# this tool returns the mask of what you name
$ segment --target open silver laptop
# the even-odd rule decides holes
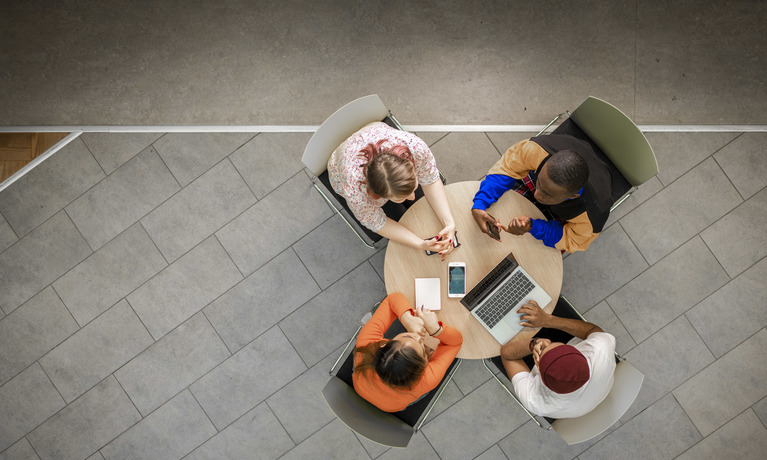
[[[471,313],[493,336],[499,343],[505,344],[524,326],[520,325],[521,320],[517,310],[528,301],[533,300],[543,309],[552,299],[509,254],[496,265],[467,295],[462,298],[461,302]]]

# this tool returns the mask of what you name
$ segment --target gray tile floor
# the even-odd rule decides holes
[[[763,167],[766,133],[648,133],[662,170],[611,216],[610,225],[587,252],[566,256],[563,293],[593,321],[616,335],[619,349],[647,378],[631,410],[603,436],[582,445],[566,446],[556,433],[537,429],[475,361],[465,361],[429,421],[406,450],[387,449],[356,436],[327,409],[319,393],[333,359],[363,313],[384,296],[383,267],[385,252],[365,248],[314,191],[299,159],[310,133],[212,134],[83,134],[0,195],[0,459],[218,459],[389,458],[492,459],[540,458],[581,459],[763,458],[767,453],[767,329],[763,299],[767,297],[767,178]],[[424,133],[449,181],[478,180],[509,143],[529,136],[525,133],[449,133]],[[466,165],[467,152],[483,160]]]

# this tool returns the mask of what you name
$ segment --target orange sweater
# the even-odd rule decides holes
[[[442,380],[448,368],[457,354],[462,344],[462,335],[458,330],[443,324],[443,330],[438,337],[440,343],[432,355],[426,368],[420,380],[408,391],[394,389],[383,382],[374,370],[369,370],[366,374],[360,375],[354,372],[353,377],[354,388],[359,395],[379,408],[387,412],[396,412],[404,409],[411,403],[438,386]],[[384,334],[395,320],[411,308],[405,296],[399,293],[393,293],[383,300],[374,314],[362,329],[355,345],[359,347],[384,339]],[[355,366],[359,363],[362,355],[358,353],[355,357]]]

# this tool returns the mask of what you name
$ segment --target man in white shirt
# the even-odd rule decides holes
[[[529,342],[511,340],[501,348],[501,356],[506,373],[511,380],[517,397],[530,412],[552,418],[569,418],[581,416],[593,410],[608,394],[612,386],[615,367],[615,338],[594,324],[580,320],[557,317],[547,313],[532,300],[520,308],[522,325],[528,327],[543,327],[562,330],[575,337],[566,344],[536,337]],[[535,365],[531,371],[522,359],[532,353]]]

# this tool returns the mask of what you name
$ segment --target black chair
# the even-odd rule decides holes
[[[402,411],[394,413],[384,412],[362,398],[354,391],[352,378],[354,355],[350,349],[363,325],[371,318],[371,312],[364,316],[360,326],[349,341],[330,371],[331,378],[322,391],[324,399],[334,414],[351,429],[364,437],[380,444],[392,447],[406,447],[412,437],[424,424],[429,414],[460,365],[462,359],[456,358],[451,364],[441,382],[436,388]],[[384,336],[390,338],[406,330],[399,321],[395,321]],[[344,357],[343,362],[334,376],[333,372]]]

